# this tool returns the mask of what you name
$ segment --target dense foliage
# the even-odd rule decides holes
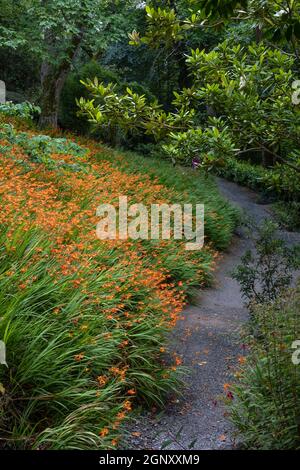
[[[35,72],[35,77],[41,81],[41,87],[39,100],[41,107],[40,125],[44,126],[57,127],[57,123],[61,92],[66,79],[77,60],[82,54],[86,57],[96,57],[103,53],[108,44],[126,35],[125,25],[130,26],[131,8],[136,5],[137,1],[109,0],[71,0],[67,2],[60,0],[41,1],[37,0],[21,0],[17,2],[17,8],[14,7],[15,1],[1,1],[0,48],[6,50],[6,55],[11,54],[14,61],[14,51],[25,54],[29,53],[29,66],[31,57],[40,68],[40,73]],[[3,12],[1,4],[5,4]]]
[[[166,363],[163,358],[167,333],[175,324],[194,287],[207,284],[210,280],[217,251],[228,246],[235,222],[235,213],[220,197],[213,182],[205,179],[196,185],[192,177],[155,161],[129,160],[125,155],[106,149],[91,141],[76,139],[72,136],[41,134],[33,128],[29,130],[9,116],[1,115],[0,142],[1,206],[0,268],[1,312],[0,338],[6,343],[8,369],[2,365],[0,371],[0,417],[1,441],[5,448],[30,449],[108,449],[116,446],[122,424],[136,403],[163,405],[166,394],[178,391],[181,358],[176,355]],[[203,200],[206,204],[206,233],[209,241],[202,251],[188,252],[181,241],[99,241],[95,234],[97,206],[102,202],[116,201],[120,194],[127,194],[130,202],[142,200],[146,204],[160,200],[164,202]]]
[[[153,136],[161,147],[161,152],[176,162],[190,164],[195,159],[201,169],[215,169],[227,175],[232,161],[248,158],[268,168],[274,168],[270,173],[266,172],[263,185],[282,198],[297,200],[297,190],[300,168],[298,151],[300,130],[299,85],[297,80],[299,71],[298,46],[299,1],[289,7],[290,32],[282,25],[285,14],[285,2],[278,2],[276,8],[266,1],[259,9],[258,2],[244,2],[247,9],[238,15],[239,25],[261,27],[268,22],[265,33],[254,39],[246,28],[250,40],[244,44],[239,43],[234,32],[236,27],[229,22],[232,7],[225,13],[220,6],[218,15],[225,14],[228,37],[210,50],[196,48],[185,54],[184,66],[187,79],[184,88],[174,90],[170,109],[156,100],[152,101],[128,88],[127,93],[122,96],[113,84],[105,84],[98,80],[84,80],[83,83],[92,95],[92,99],[81,98],[78,102],[81,112],[92,122],[101,126],[110,123],[130,135],[138,134],[142,140],[147,136]],[[130,43],[137,46],[146,45],[149,50],[172,51],[177,54],[183,42],[192,41],[195,28],[204,29],[211,20],[213,26],[215,13],[209,2],[190,16],[181,3],[162,7],[146,6],[147,26],[143,36],[134,30],[130,37]],[[270,37],[277,38],[277,45],[269,41]],[[255,183],[260,184],[259,167]],[[209,9],[210,16],[203,18]],[[291,184],[285,185],[286,180],[291,180]]]
[[[259,335],[251,333],[244,338],[249,348],[249,353],[244,363],[241,364],[236,374],[237,383],[230,388],[226,387],[227,391],[232,421],[239,433],[242,444],[245,448],[267,450],[300,449],[299,422],[300,380],[300,370],[298,361],[299,353],[293,349],[293,343],[300,338],[300,295],[299,286],[295,289],[288,291],[272,305],[259,305],[255,308],[253,313],[256,324],[259,329]],[[296,361],[292,361],[294,354]]]
[[[277,234],[279,226],[271,221],[267,221],[261,226],[255,226],[253,222],[249,224],[250,233],[252,234],[255,250],[255,255],[252,250],[248,250],[241,258],[241,264],[237,267],[233,273],[233,278],[239,282],[242,296],[251,311],[256,304],[273,303],[281,294],[285,290],[291,285],[293,278],[293,274],[300,266],[300,246],[291,247],[287,247],[285,243]]]
[[[300,0],[25,0],[0,0],[0,79],[6,81],[8,102],[0,105],[0,229],[0,336],[7,348],[7,368],[0,364],[0,417],[1,445],[9,449],[108,449],[116,447],[121,429],[135,404],[162,406],[166,395],[177,392],[182,371],[178,354],[167,363],[164,357],[166,336],[197,287],[209,284],[218,252],[227,248],[238,216],[220,196],[209,171],[262,192],[262,200],[272,201],[282,225],[291,229],[300,228]],[[298,267],[297,249],[286,248],[276,235],[277,226],[270,224],[254,229],[256,254],[246,253],[234,275],[252,314],[247,338],[249,357],[241,361],[237,384],[228,393],[233,421],[248,448],[299,448],[299,371],[291,361],[291,342],[299,338],[299,287],[283,294],[292,281],[292,271]],[[180,241],[99,241],[95,236],[95,208],[101,203],[116,202],[120,194],[128,195],[130,202],[204,202],[206,244],[200,252],[187,252]],[[116,149],[106,148],[96,142],[103,141]],[[138,149],[145,157],[127,151]]]
[[[246,252],[232,276],[240,283],[241,293],[251,313],[251,318],[244,339],[247,351],[236,373],[236,382],[225,386],[231,419],[235,425],[236,430],[242,440],[241,445],[254,449],[299,449],[299,418],[300,378],[298,354],[300,328],[299,305],[299,285],[292,290],[293,274],[300,264],[300,246],[288,247],[278,235],[278,226],[270,221],[266,221],[263,225],[256,227],[252,223],[250,227],[256,254],[251,251]]]

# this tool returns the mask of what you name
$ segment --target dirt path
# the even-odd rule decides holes
[[[230,277],[230,273],[239,262],[242,255],[251,246],[251,242],[242,232],[235,235],[231,247],[224,256],[217,271],[214,287],[201,291],[195,305],[187,308],[184,313],[183,320],[179,322],[172,337],[173,350],[181,355],[184,363],[191,371],[182,398],[175,403],[170,403],[165,412],[160,418],[153,414],[143,416],[131,427],[130,431],[141,435],[130,438],[129,448],[144,449],[161,449],[163,443],[174,437],[182,429],[179,438],[170,445],[168,449],[187,449],[190,443],[197,439],[194,448],[198,450],[232,448],[235,444],[232,439],[230,426],[225,416],[221,396],[224,396],[223,385],[232,380],[233,369],[237,362],[237,357],[244,353],[239,338],[239,329],[248,320],[248,315],[243,305],[238,284]],[[230,182],[219,179],[218,183],[221,193],[234,205],[245,211],[247,215],[259,222],[271,217],[269,206],[256,204],[257,197],[254,192]],[[283,238],[292,243],[300,241],[300,234],[282,232]]]

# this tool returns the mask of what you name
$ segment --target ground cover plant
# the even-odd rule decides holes
[[[242,295],[251,315],[251,319],[244,333],[244,348],[248,354],[239,358],[240,363],[236,375],[236,380],[233,385],[225,384],[228,405],[231,419],[235,426],[236,433],[244,447],[254,449],[300,449],[299,418],[300,379],[299,362],[299,341],[300,327],[299,304],[299,284],[293,288],[293,274],[300,264],[299,246],[289,247],[278,235],[278,225],[267,220],[263,225],[256,227],[252,224],[251,229],[256,252],[248,251],[241,259],[241,263],[233,273],[233,277],[239,282]]]
[[[120,194],[126,194],[130,201],[156,202],[189,201],[190,189],[187,183],[172,190],[173,175],[168,181],[167,168],[162,172],[163,184],[155,174],[157,163],[149,161],[147,171],[141,169],[140,159],[112,153],[94,142],[69,136],[44,134],[2,115],[0,132],[1,213],[0,262],[0,338],[6,343],[8,368],[1,364],[0,414],[1,446],[5,448],[30,449],[108,449],[117,446],[120,429],[136,403],[163,405],[165,396],[179,389],[181,358],[175,356],[164,362],[166,334],[176,324],[193,286],[205,285],[210,279],[220,249],[229,243],[235,220],[235,213],[226,203],[222,203],[212,182],[206,179],[200,180],[199,196],[206,200],[212,196],[206,212],[207,242],[202,251],[191,252],[185,251],[183,242],[117,241],[101,241],[96,238],[96,207],[102,202],[117,202]]]
[[[162,157],[171,159],[174,164],[196,165],[199,171],[215,171],[221,175],[256,189],[261,189],[271,199],[298,203],[299,197],[299,108],[299,2],[278,2],[249,0],[225,5],[211,1],[187,2],[182,1],[149,2],[145,8],[145,18],[146,26],[129,34],[130,45],[138,49],[142,46],[166,55],[166,63],[170,56],[180,56],[183,80],[179,81],[170,92],[167,106],[159,99],[151,100],[143,93],[138,93],[129,87],[124,95],[113,83],[106,83],[102,80],[83,77],[82,83],[90,93],[90,99],[86,99],[86,93],[77,101],[81,112],[92,123],[100,128],[104,125],[113,125],[128,135],[138,135],[141,141],[151,139],[157,142]],[[194,31],[212,28],[227,24],[225,36],[219,34],[219,42],[205,48],[201,34]],[[295,215],[291,224],[296,226],[300,211],[292,210]],[[228,24],[232,15],[234,24]],[[194,35],[198,36],[198,41],[193,41]]]
[[[299,355],[293,346],[294,341],[298,340],[300,332],[299,299],[299,287],[289,290],[273,304],[257,305],[253,312],[254,319],[260,331],[260,335],[253,335],[253,330],[246,335],[245,339],[249,349],[249,353],[236,372],[236,383],[233,387],[226,383],[226,389],[232,421],[239,435],[239,440],[245,448],[265,450],[280,449],[300,449],[299,426],[300,373],[298,359]],[[293,354],[295,358],[293,363]]]

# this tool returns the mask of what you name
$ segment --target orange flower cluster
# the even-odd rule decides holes
[[[139,291],[140,287],[155,289],[164,313],[169,316],[170,326],[174,325],[184,302],[184,296],[168,281],[168,273],[160,266],[159,253],[152,252],[152,261],[145,267],[145,257],[147,256],[141,242],[111,240],[102,242],[96,238],[95,228],[97,223],[96,209],[100,203],[116,201],[121,194],[134,194],[135,199],[141,200],[146,204],[154,203],[153,194],[159,195],[161,191],[164,197],[168,190],[161,185],[154,183],[144,176],[140,182],[140,175],[129,175],[119,171],[106,161],[90,164],[91,172],[87,174],[75,173],[65,170],[54,171],[41,164],[32,164],[22,149],[15,146],[11,148],[11,154],[19,163],[0,157],[0,197],[3,209],[0,215],[0,224],[8,224],[11,228],[8,237],[20,226],[25,231],[34,226],[50,234],[53,241],[52,254],[60,263],[62,276],[77,275],[72,284],[76,287],[84,285],[83,272],[88,269],[105,269],[97,261],[98,252],[102,250],[101,245],[105,244],[110,249],[118,249],[120,258],[118,269],[123,265],[124,269],[135,266],[135,270],[131,274],[131,285],[121,286],[122,279],[105,284],[105,288],[110,291],[105,298],[113,300],[115,291],[122,292],[124,301],[128,300],[134,291]],[[106,311],[106,315],[114,315],[124,307],[120,304]],[[19,160],[27,161],[31,171],[21,171]],[[63,161],[76,163],[76,157],[72,155],[63,155]],[[55,160],[62,160],[62,154],[54,154],[50,157]],[[87,162],[91,156],[81,158],[81,162]],[[142,321],[146,314],[141,313],[138,321]],[[156,196],[155,202],[160,202]],[[90,149],[90,154],[95,153]]]
[[[101,155],[101,146],[83,139],[79,142],[89,149],[85,156],[57,153],[52,154],[51,159],[58,164],[50,167],[43,163],[34,163],[21,146],[12,145],[3,138],[0,145],[10,151],[0,152],[0,197],[1,203],[0,224],[9,228],[8,237],[10,249],[14,251],[14,234],[16,230],[26,231],[36,228],[47,234],[51,247],[48,255],[37,248],[33,260],[49,255],[56,262],[52,272],[53,282],[62,277],[76,289],[80,289],[86,296],[86,303],[113,325],[111,330],[103,332],[102,339],[114,341],[114,325],[125,332],[117,348],[125,361],[121,364],[115,364],[100,375],[96,373],[95,382],[98,387],[97,395],[101,396],[101,389],[110,381],[125,382],[131,364],[126,363],[127,352],[133,345],[125,333],[132,327],[147,321],[149,315],[157,314],[157,324],[167,328],[173,327],[179,318],[186,301],[185,288],[182,281],[173,281],[164,261],[164,254],[167,250],[173,253],[174,263],[186,258],[197,270],[197,283],[203,279],[203,269],[198,259],[185,250],[184,243],[177,245],[175,253],[172,241],[165,241],[151,245],[142,241],[120,240],[100,241],[96,236],[96,208],[103,203],[117,203],[120,195],[127,195],[129,203],[142,201],[146,205],[176,201],[176,193],[148,175],[122,171]],[[117,414],[114,426],[118,427],[132,407],[131,400],[138,392],[131,383],[126,392],[128,397],[123,404],[123,410]],[[74,319],[70,336],[74,335],[77,328],[84,332],[90,327],[78,311],[78,318]],[[82,362],[86,368],[86,357],[83,351],[74,357],[75,362]],[[72,164],[82,165],[87,171],[71,171]],[[19,285],[19,289],[25,289],[35,279],[29,279]],[[90,284],[91,273],[99,279],[97,286]],[[99,433],[101,437],[106,437],[110,430],[105,426]],[[64,311],[58,307],[53,312],[59,318]],[[176,356],[173,370],[182,363],[181,359]],[[216,255],[211,249],[207,248],[212,258]],[[158,356],[164,352],[164,348],[157,349]],[[36,134],[32,131],[28,136]]]

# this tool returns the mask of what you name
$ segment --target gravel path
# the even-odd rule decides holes
[[[129,430],[131,435],[126,447],[133,449],[150,449],[159,450],[166,441],[173,441],[167,448],[172,450],[187,449],[192,442],[197,439],[193,449],[203,450],[234,448],[235,443],[232,439],[230,425],[226,418],[222,400],[224,395],[223,384],[232,381],[232,373],[236,365],[238,356],[243,354],[239,331],[248,318],[247,312],[243,305],[238,284],[230,277],[230,273],[239,262],[242,255],[251,246],[251,242],[242,231],[238,231],[229,250],[224,254],[216,274],[214,287],[200,291],[195,304],[184,311],[183,319],[178,324],[171,338],[173,350],[182,356],[183,362],[191,371],[186,380],[186,386],[182,398],[173,403],[169,403],[163,415],[147,414],[139,417]],[[271,217],[269,206],[257,204],[257,196],[254,192],[230,182],[218,178],[218,185],[222,194],[232,203],[258,222]],[[300,242],[300,233],[281,232],[283,238],[291,243]],[[175,441],[174,437],[181,430],[180,435]]]

